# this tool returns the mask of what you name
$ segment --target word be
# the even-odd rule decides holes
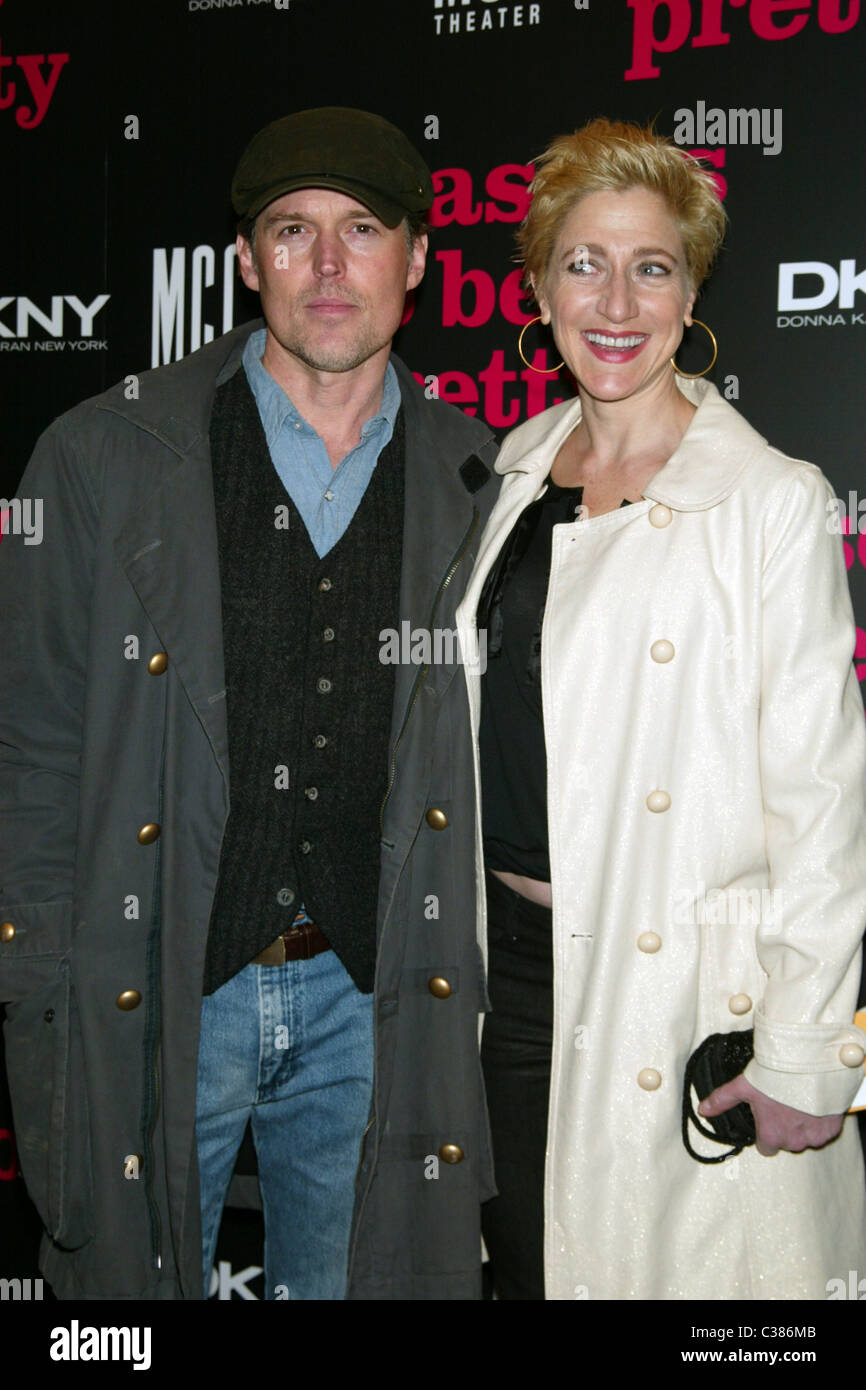
[[[725,110],[713,107],[708,109],[705,102],[698,101],[694,112],[686,108],[680,108],[674,114],[675,126],[672,139],[679,145],[761,145],[764,155],[776,155],[782,150],[782,122],[783,112],[781,108],[740,108]]]
[[[624,74],[626,81],[660,77],[661,68],[653,64],[654,54],[674,52],[685,45],[691,32],[694,11],[699,12],[700,30],[691,40],[691,47],[698,48],[727,45],[732,36],[722,28],[723,0],[659,0],[627,0],[628,7],[634,11],[632,65]],[[808,23],[808,12],[816,8],[818,26],[825,33],[839,34],[852,29],[860,17],[860,0],[765,0],[729,0],[730,9],[743,9],[748,2],[748,17],[753,32],[757,38],[768,41],[786,40],[799,33]],[[667,20],[667,31],[657,38],[656,17],[659,11]]]

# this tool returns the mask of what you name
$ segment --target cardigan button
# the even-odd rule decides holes
[[[335,637],[334,629],[330,627],[327,627],[323,630],[322,637],[323,642],[327,643],[333,641]]]
[[[675,651],[673,644],[668,639],[659,639],[653,643],[650,649],[651,658],[658,663],[666,663],[673,659]]]
[[[166,671],[168,663],[168,658],[166,652],[157,652],[149,660],[147,670],[152,675],[157,675],[162,674]]]
[[[9,942],[13,940],[16,934],[16,930],[14,924],[8,921],[4,921],[0,926],[0,941],[5,942]]]
[[[304,839],[299,842],[298,848],[300,853],[306,855],[312,851],[312,844],[306,839]]]
[[[330,578],[324,577],[319,581],[318,588],[319,592],[327,592],[331,590],[333,586]]]
[[[451,1164],[456,1164],[462,1161],[464,1157],[464,1152],[460,1146],[455,1144],[443,1144],[439,1150],[439,1158],[444,1162]]]
[[[429,992],[439,999],[446,999],[452,994],[452,988],[449,982],[443,977],[434,977],[429,980],[428,985]]]
[[[655,1091],[662,1085],[662,1078],[660,1072],[653,1068],[644,1068],[639,1073],[637,1078],[638,1084],[641,1088],[647,1091]]]
[[[646,799],[646,805],[651,812],[660,813],[667,811],[670,807],[671,803],[670,795],[664,790],[658,789],[651,792]]]
[[[650,510],[648,514],[648,518],[652,526],[658,529],[666,527],[670,524],[673,518],[673,514],[670,508],[663,504],[655,504]]]
[[[327,744],[328,740],[326,736],[322,734],[317,734],[312,739],[313,746],[318,749],[324,748]]]
[[[119,1010],[124,1011],[131,1011],[138,1007],[141,1002],[142,997],[140,992],[132,989],[122,991],[116,1000],[116,1005]]]
[[[149,845],[159,838],[160,832],[160,826],[155,823],[147,823],[139,831],[137,835],[138,842],[143,845]]]
[[[739,993],[731,997],[728,1002],[729,1011],[736,1015],[743,1015],[749,1012],[753,1006],[753,1002],[747,994],[743,993]]]
[[[329,693],[332,688],[332,682],[327,678],[319,678],[317,681],[317,689],[319,693]]]
[[[839,1053],[840,1061],[846,1066],[852,1068],[858,1067],[862,1065],[866,1056],[862,1047],[855,1043],[847,1043],[842,1046]]]
[[[442,830],[448,826],[448,822],[447,817],[441,809],[435,808],[430,808],[426,814],[426,820],[428,825],[433,829],[438,831]]]
[[[652,954],[656,953],[662,946],[662,939],[656,932],[648,931],[641,934],[637,939],[637,945],[639,950],[645,953]]]

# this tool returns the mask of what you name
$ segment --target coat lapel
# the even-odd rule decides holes
[[[115,552],[141,602],[205,730],[224,779],[228,784],[228,749],[220,582],[215,514],[208,438],[198,435],[175,469],[115,540]]]

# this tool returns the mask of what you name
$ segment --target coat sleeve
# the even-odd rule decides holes
[[[749,1081],[771,1098],[811,1114],[841,1113],[850,1105],[863,1075],[856,1048],[866,1046],[866,1035],[853,1025],[860,973],[860,946],[866,915],[866,736],[863,707],[853,661],[855,630],[840,540],[827,525],[833,493],[819,469],[799,462],[774,489],[767,509],[763,566],[762,661],[759,742],[767,857],[777,910],[757,928],[757,952],[767,978],[764,996],[755,1011],[754,1058],[745,1071]]]
[[[41,508],[42,536],[31,545],[23,535],[5,534],[0,545],[0,631],[3,635],[3,658],[0,662],[0,868],[0,913],[14,927],[15,937],[0,946],[0,1002],[9,999],[6,965],[35,950],[58,951],[68,940],[74,884],[81,733],[84,702],[89,601],[97,509],[86,472],[76,450],[76,432],[63,423],[66,416],[45,431],[24,474],[18,496]]]

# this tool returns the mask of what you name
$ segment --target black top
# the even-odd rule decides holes
[[[480,748],[484,854],[487,867],[550,882],[546,793],[546,764],[541,685],[541,634],[548,589],[553,526],[579,519],[583,487],[560,488],[548,476],[546,492],[522,512],[485,581],[478,607],[478,629],[487,631],[487,668],[482,681]]]

